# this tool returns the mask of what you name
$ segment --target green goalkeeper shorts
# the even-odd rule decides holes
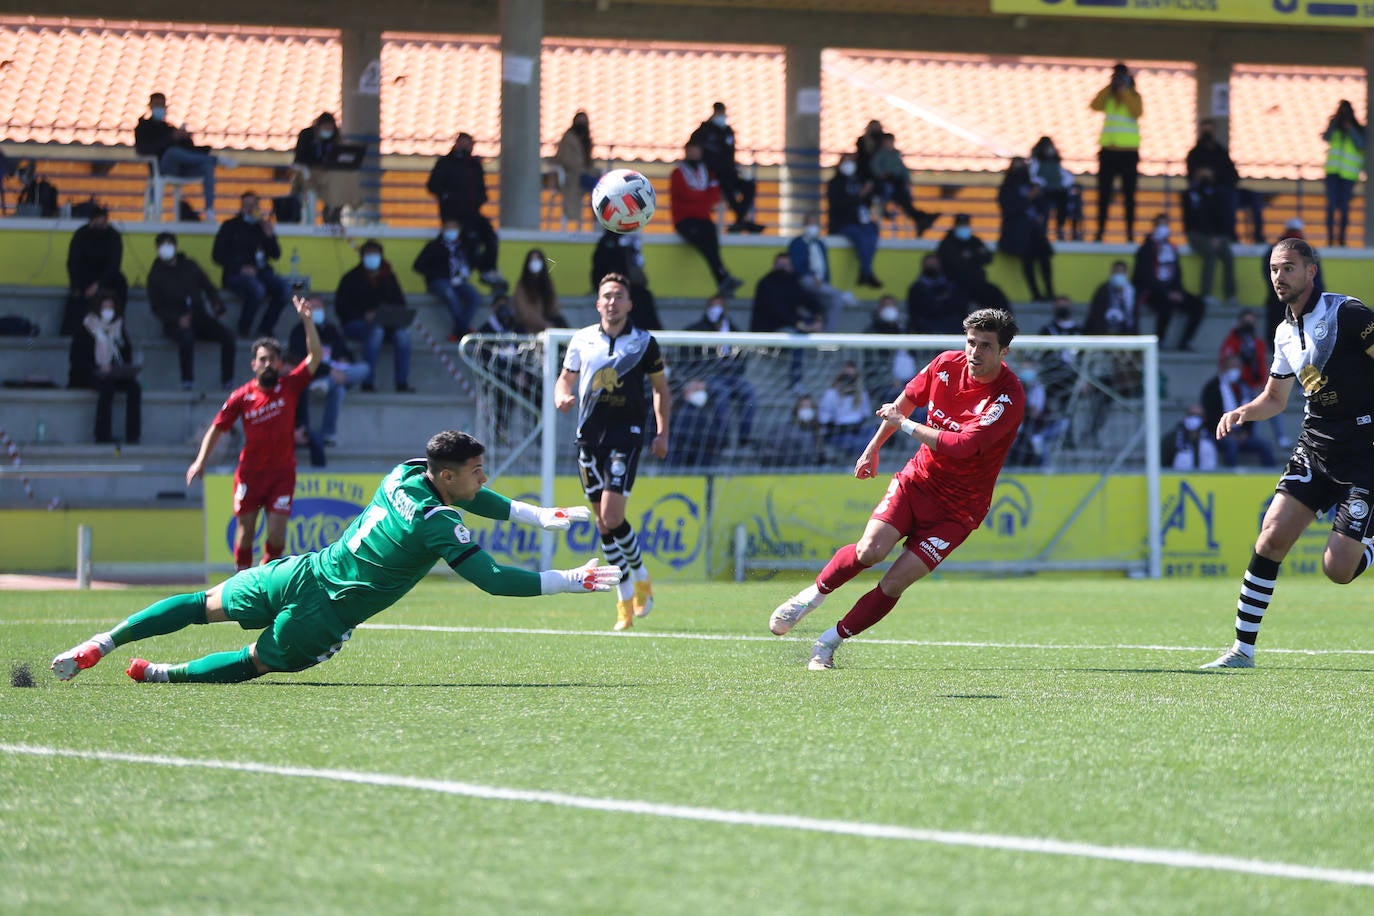
[[[344,625],[333,611],[329,596],[314,574],[309,555],[284,558],[239,572],[225,582],[221,595],[225,616],[245,629],[264,630],[256,642],[257,658],[272,671],[299,671],[327,660],[340,650],[351,635],[352,629]]]

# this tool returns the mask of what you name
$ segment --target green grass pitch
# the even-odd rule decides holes
[[[0,912],[251,913],[1313,913],[1374,912],[1374,623],[1364,582],[1343,589],[1320,580],[1281,580],[1254,672],[1198,673],[1230,641],[1237,583],[1048,578],[939,580],[916,585],[884,622],[841,648],[834,672],[806,671],[809,643],[875,581],[871,573],[846,588],[784,639],[766,634],[768,612],[802,581],[657,587],[657,610],[627,634],[609,634],[615,611],[609,596],[500,600],[447,580],[424,584],[321,667],[235,686],[133,685],[122,672],[131,656],[172,662],[242,645],[251,637],[230,624],[201,627],[123,648],[67,685],[46,670],[51,656],[167,593],[159,590],[0,594],[0,661],[31,667],[35,687],[5,687],[0,715]]]

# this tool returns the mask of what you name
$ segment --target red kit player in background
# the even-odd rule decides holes
[[[931,572],[981,524],[989,509],[994,485],[1023,418],[1025,398],[1020,381],[1003,362],[1018,328],[1013,315],[1001,309],[981,309],[965,317],[966,348],[940,354],[910,381],[894,403],[884,404],[876,413],[884,421],[856,462],[854,475],[863,480],[877,475],[879,449],[899,428],[921,445],[906,466],[894,475],[858,542],[839,549],[811,585],[779,606],[770,617],[770,631],[781,636],[824,601],[830,593],[886,557],[903,536],[906,547],[873,589],[862,596],[838,623],[824,632],[813,647],[810,670],[833,669],[833,653],[842,641],[875,625],[894,607],[904,590]],[[919,423],[908,418],[917,406],[927,407],[927,423]]]
[[[255,379],[230,393],[205,434],[197,456],[185,474],[188,486],[200,474],[220,437],[242,418],[245,441],[235,470],[233,511],[236,519],[234,554],[236,569],[243,570],[253,566],[253,542],[260,508],[267,511],[264,563],[282,556],[295,487],[296,465],[294,431],[297,400],[308,387],[322,359],[322,346],[309,301],[297,295],[292,301],[305,329],[308,357],[283,376],[282,345],[276,338],[264,337],[253,342],[252,369]]]

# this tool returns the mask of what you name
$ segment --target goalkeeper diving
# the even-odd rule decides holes
[[[284,558],[240,572],[208,590],[165,598],[57,657],[50,666],[60,680],[69,680],[119,646],[201,624],[231,621],[248,630],[262,630],[256,642],[239,650],[216,653],[182,664],[160,664],[134,658],[126,673],[137,682],[230,683],[246,681],[271,672],[298,672],[328,660],[341,649],[357,625],[398,602],[443,558],[456,573],[489,594],[516,597],[611,591],[620,581],[622,572],[615,566],[598,566],[595,558],[577,569],[534,572],[499,564],[477,544],[460,510],[488,518],[558,530],[591,518],[588,508],[545,508],[512,500],[485,487],[484,446],[465,432],[443,431],[428,439],[425,458],[405,461],[387,474],[367,508],[351,522],[338,540],[319,551]]]

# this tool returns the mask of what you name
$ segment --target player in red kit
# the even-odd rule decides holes
[[[874,589],[863,595],[837,624],[824,632],[813,647],[810,670],[833,669],[833,653],[842,641],[875,625],[894,607],[904,590],[931,572],[979,526],[989,510],[994,485],[1023,418],[1025,398],[1020,381],[1003,362],[1018,328],[1013,315],[1002,309],[980,309],[964,319],[965,349],[941,353],[911,380],[897,399],[876,411],[883,422],[856,462],[854,475],[862,480],[877,475],[879,450],[898,428],[920,443],[915,455],[892,479],[859,540],[838,550],[812,584],[776,608],[769,621],[770,631],[781,636],[850,579],[886,558],[900,539],[905,538],[905,548]],[[927,407],[925,424],[908,419],[915,407]]]
[[[254,535],[260,508],[267,511],[264,563],[282,556],[294,492],[296,469],[294,423],[298,398],[307,389],[322,359],[322,347],[309,300],[298,296],[292,300],[305,328],[308,357],[283,376],[282,345],[276,338],[265,337],[253,342],[251,363],[255,378],[230,394],[215,417],[186,476],[188,486],[202,471],[219,438],[242,419],[245,439],[234,477],[235,563],[239,571],[252,567]]]

